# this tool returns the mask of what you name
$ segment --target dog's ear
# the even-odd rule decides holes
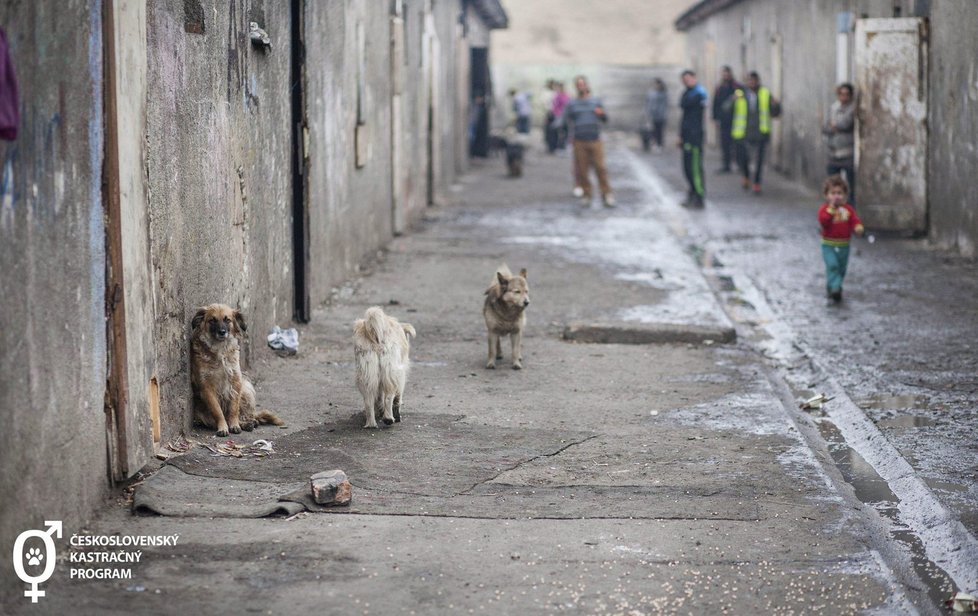
[[[202,323],[205,317],[207,311],[207,307],[200,307],[197,311],[191,322],[192,330],[197,330]]]
[[[242,331],[247,331],[247,327],[245,322],[243,316],[240,311],[234,309],[233,316],[234,320],[236,323],[238,328]]]
[[[522,277],[525,281],[527,278],[527,270],[526,268],[522,268],[519,273],[520,277]]]
[[[508,286],[509,279],[501,272],[496,273],[499,285],[504,288]]]

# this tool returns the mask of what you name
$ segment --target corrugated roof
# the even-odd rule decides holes
[[[743,0],[702,0],[683,13],[675,22],[676,29],[680,31],[685,31],[694,25],[723,10]]]

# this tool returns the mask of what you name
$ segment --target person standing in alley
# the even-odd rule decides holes
[[[657,150],[661,150],[663,142],[663,133],[668,111],[668,95],[665,82],[659,78],[654,78],[652,88],[648,91],[646,103],[646,122],[651,131],[647,138],[643,133],[643,149],[648,152],[650,144],[654,143]]]
[[[731,135],[734,141],[738,162],[742,176],[742,187],[757,194],[761,192],[762,175],[766,149],[770,136],[772,118],[780,116],[780,103],[771,94],[768,88],[761,85],[759,73],[752,71],[747,78],[747,88],[738,88],[726,104],[732,111]],[[752,153],[756,153],[753,182],[751,182],[750,168]]]
[[[725,107],[725,103],[730,99],[741,85],[735,81],[732,70],[728,65],[721,68],[721,80],[715,89],[712,107],[712,119],[716,122],[720,141],[722,156],[722,166],[717,172],[723,174],[732,172],[732,163],[734,159],[734,142],[731,134],[733,118],[733,112],[731,107]]]
[[[845,180],[839,175],[833,175],[825,180],[823,188],[825,199],[818,212],[818,220],[821,227],[821,241],[822,255],[826,270],[826,293],[833,302],[838,303],[842,301],[842,286],[848,263],[850,238],[854,232],[859,235],[864,235],[864,228],[852,205],[847,202],[848,186]]]
[[[546,130],[547,134],[547,145],[549,153],[553,153],[558,149],[563,149],[566,144],[566,136],[567,130],[565,126],[557,126],[557,121],[562,115],[570,97],[566,92],[563,82],[553,81],[552,83],[553,95],[550,102],[550,108],[547,115],[548,121]]]
[[[560,118],[556,120],[557,126],[568,126],[572,140],[575,181],[574,195],[580,197],[582,205],[590,206],[592,197],[592,187],[588,172],[593,167],[596,173],[604,205],[608,207],[614,207],[616,202],[608,179],[601,136],[601,126],[608,118],[600,99],[592,96],[586,78],[582,75],[574,79],[578,96],[568,102]]]
[[[687,69],[681,75],[681,80],[686,88],[681,97],[679,103],[682,113],[679,144],[683,151],[683,168],[689,186],[687,199],[683,202],[683,206],[700,208],[705,206],[705,185],[703,173],[702,148],[704,137],[704,113],[708,100],[708,94],[704,87],[698,83],[695,72]]]
[[[856,196],[854,158],[855,107],[853,87],[850,83],[841,83],[836,90],[837,100],[833,102],[826,116],[822,131],[827,139],[828,152],[827,175],[841,174],[849,184],[849,202],[855,204]]]
[[[530,97],[527,92],[511,89],[509,93],[512,99],[512,106],[516,119],[516,129],[519,134],[529,134],[530,130],[530,120],[531,110]]]

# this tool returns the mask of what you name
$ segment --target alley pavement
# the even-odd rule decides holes
[[[71,579],[73,553],[88,550],[59,543],[59,563],[39,604],[15,603],[10,611],[22,613],[513,614],[759,614],[938,613],[940,599],[957,588],[923,551],[915,553],[893,538],[886,516],[858,496],[818,418],[797,408],[801,392],[760,333],[741,320],[709,254],[709,241],[696,242],[688,213],[677,210],[676,155],[654,159],[611,140],[609,160],[619,208],[583,207],[571,196],[570,158],[530,151],[522,179],[507,179],[502,159],[477,160],[443,207],[432,208],[416,229],[395,240],[300,328],[300,353],[293,357],[277,357],[255,333],[248,353],[261,407],[273,409],[288,421],[288,430],[267,427],[229,439],[239,443],[268,439],[276,453],[183,467],[195,491],[178,493],[183,500],[236,504],[290,491],[313,470],[343,468],[354,487],[350,508],[261,518],[135,515],[124,495],[85,529],[65,529],[65,534],[179,536],[175,546],[143,548],[128,580]],[[401,423],[366,432],[353,375],[352,322],[373,304],[417,328]],[[486,370],[486,334],[481,312],[483,294],[499,264],[528,269],[530,296],[522,371],[512,370],[508,343],[495,370]],[[614,345],[565,339],[571,326],[594,325],[619,334]],[[650,332],[693,332],[688,342],[651,342]],[[212,445],[227,441],[199,430],[190,436]]]

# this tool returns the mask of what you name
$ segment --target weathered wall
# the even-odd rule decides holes
[[[103,154],[101,1],[67,3],[39,2],[0,3],[0,22],[7,34],[20,85],[21,127],[17,141],[0,143],[0,331],[0,523],[0,596],[22,591],[23,586],[12,572],[11,552],[15,537],[24,530],[43,527],[44,520],[64,520],[66,528],[77,527],[106,494],[105,418],[103,412],[106,367],[104,314],[105,270],[103,215],[100,175]]]
[[[978,167],[978,59],[975,55],[973,41],[978,40],[978,7],[967,0],[934,0],[931,11],[931,47],[930,90],[932,97],[928,121],[930,130],[928,177],[931,238],[941,245],[955,249],[968,256],[978,256],[978,186],[972,177],[974,169]]]
[[[390,22],[388,4],[361,0],[344,0],[340,11],[335,3],[307,2],[305,15],[306,77],[305,97],[310,137],[308,192],[310,235],[310,295],[313,306],[328,299],[331,288],[349,276],[366,255],[379,248],[392,236],[390,133]],[[357,167],[357,132],[365,141],[361,151],[363,167]],[[360,113],[358,130],[358,96]]]
[[[238,0],[229,4],[204,0],[198,12],[194,1],[163,0],[149,4],[148,17],[147,161],[153,273],[157,298],[156,340],[163,423],[163,441],[191,424],[188,341],[189,322],[198,306],[218,301],[240,308],[249,324],[252,340],[243,353],[265,352],[264,335],[273,324],[290,322],[292,314],[291,199],[290,20],[288,3]],[[249,21],[256,21],[271,35],[272,49],[266,53],[249,44]]]
[[[264,334],[272,325],[289,323],[293,315],[291,44],[289,3],[266,0],[157,0],[115,0],[120,27],[116,35],[121,220],[129,360],[133,420],[128,435],[145,443],[148,377],[159,382],[163,443],[191,425],[188,324],[198,305],[225,302],[244,311],[251,335],[242,359],[265,353]],[[61,519],[71,533],[108,493],[106,418],[103,410],[107,371],[105,215],[102,182],[105,131],[102,1],[0,2],[0,23],[6,29],[21,83],[23,123],[18,141],[0,144],[0,389],[0,550],[0,594],[18,590],[9,557],[16,534]],[[305,2],[306,98],[309,140],[310,295],[316,304],[393,236],[393,190],[405,207],[404,227],[420,216],[429,199],[429,167],[441,191],[465,165],[465,137],[468,43],[460,39],[458,0],[405,0],[403,74],[400,96],[402,171],[395,177],[392,160],[391,4],[374,0]],[[266,52],[249,44],[248,29],[253,20],[269,33],[273,46]],[[437,120],[429,153],[429,112],[434,106]],[[357,130],[363,148],[357,165]]]
[[[496,65],[524,65],[597,64],[642,66],[679,64],[683,56],[683,36],[674,29],[673,21],[697,0],[617,0],[601,2],[593,0],[510,0],[504,3],[509,19],[509,28],[493,34],[492,63]]]

